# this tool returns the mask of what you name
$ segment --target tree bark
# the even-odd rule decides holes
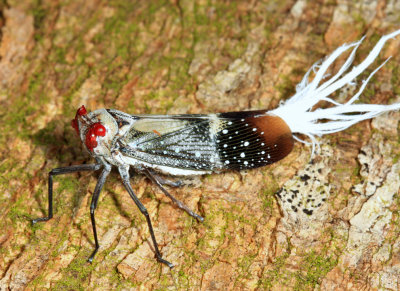
[[[111,173],[101,194],[96,212],[97,229],[101,247],[92,264],[86,262],[94,247],[89,208],[98,173],[71,174],[54,178],[54,219],[32,227],[31,219],[47,215],[47,175],[52,168],[92,162],[70,125],[78,107],[84,104],[88,109],[113,108],[132,114],[210,113],[254,109],[273,109],[295,92],[295,88],[311,65],[344,43],[366,37],[355,60],[355,65],[367,54],[381,36],[398,29],[400,6],[396,1],[290,1],[178,1],[25,0],[19,1],[3,0],[0,4],[0,122],[2,130],[0,136],[0,290],[68,289],[73,290],[136,289],[220,290],[285,289],[400,289],[400,222],[398,196],[400,166],[398,140],[399,113],[392,113],[354,126],[346,131],[323,138],[320,153],[310,162],[310,148],[298,142],[289,157],[268,167],[242,172],[232,172],[182,179],[185,186],[167,189],[205,219],[203,223],[198,222],[175,206],[159,189],[143,176],[134,174],[131,180],[134,190],[149,212],[163,257],[176,265],[172,270],[156,261],[146,221],[126,192],[116,170]],[[375,76],[361,97],[362,102],[385,104],[400,100],[400,37],[387,43],[373,69],[389,56],[394,56]],[[292,210],[288,201],[293,191],[299,191],[301,199],[312,198],[317,206],[312,214]],[[355,89],[350,85],[336,97],[343,102]]]

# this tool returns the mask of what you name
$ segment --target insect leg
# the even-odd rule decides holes
[[[152,239],[155,251],[156,257],[158,261],[167,265],[167,266],[171,268],[175,267],[169,262],[163,259],[158,247],[151,221],[147,210],[137,197],[134,192],[130,184],[129,180],[129,176],[128,169],[123,167],[119,167],[119,171],[124,185],[129,194],[136,204],[141,212],[145,217],[148,225],[150,234]]]
[[[34,224],[43,221],[47,221],[53,217],[53,176],[71,173],[82,171],[94,171],[98,170],[103,166],[100,164],[89,164],[87,165],[79,165],[66,167],[56,168],[52,170],[49,172],[48,185],[48,216],[39,218],[32,220],[33,225]]]
[[[187,206],[182,202],[177,199],[172,195],[162,186],[162,182],[158,179],[163,179],[158,176],[153,174],[150,170],[145,168],[144,171],[145,175],[154,183],[159,187],[164,194],[168,197],[181,209],[185,211],[191,216],[202,222],[205,221],[203,217],[195,213]]]
[[[147,168],[145,169],[162,185],[167,185],[173,187],[178,187],[182,186],[183,182],[179,180],[177,181],[172,181],[168,179],[162,177],[158,175],[153,171]],[[148,173],[145,173],[147,177],[150,177],[146,174]]]
[[[109,174],[111,170],[111,166],[107,166],[109,167],[105,167],[100,175],[94,191],[93,194],[90,207],[90,212],[93,231],[95,242],[95,249],[91,255],[87,260],[91,263],[99,248],[96,226],[94,213],[97,206],[99,195],[102,189],[107,177]]]

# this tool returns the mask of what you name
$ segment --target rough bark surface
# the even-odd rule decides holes
[[[400,210],[398,190],[400,184],[399,113],[393,113],[356,125],[344,132],[326,137],[320,153],[310,164],[310,148],[298,143],[287,158],[269,167],[238,173],[233,172],[186,179],[183,187],[169,189],[173,194],[205,217],[204,223],[199,223],[175,207],[150,181],[139,175],[131,179],[135,191],[149,211],[163,256],[177,266],[172,270],[156,262],[145,220],[126,193],[116,172],[111,174],[100,197],[96,216],[101,248],[92,265],[86,261],[94,246],[88,206],[98,173],[83,173],[55,177],[55,217],[48,222],[32,226],[29,220],[47,214],[47,174],[52,168],[90,162],[70,124],[77,108],[84,103],[89,110],[105,107],[118,109],[132,114],[205,113],[250,109],[273,108],[293,93],[296,85],[310,66],[342,44],[366,36],[355,63],[364,57],[382,35],[400,28],[400,3],[394,0],[332,1],[260,1],[172,0],[168,1],[84,0],[2,0],[0,4],[0,222],[0,290],[94,290],[117,289],[225,290],[282,289],[362,290],[379,289],[398,290],[400,286]],[[376,75],[363,94],[362,102],[384,104],[400,100],[400,38],[388,42],[376,65],[389,56],[394,56]],[[291,190],[299,190],[306,200],[309,193],[318,198],[320,206],[310,215],[292,210],[286,203]],[[336,97],[344,101],[354,88],[349,87]],[[281,200],[274,194],[280,190]]]

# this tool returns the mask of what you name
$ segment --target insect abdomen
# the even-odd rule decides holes
[[[290,153],[293,147],[293,138],[289,127],[280,117],[272,115],[265,114],[265,111],[249,111],[247,112],[234,112],[224,113],[217,115],[224,121],[223,125],[216,135],[217,143],[217,148],[221,163],[224,168],[238,170],[255,168],[267,165],[278,161]]]

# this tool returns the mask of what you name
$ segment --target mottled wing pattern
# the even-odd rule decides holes
[[[121,153],[148,163],[182,169],[197,170],[204,170],[209,171],[221,168],[217,149],[215,145],[215,137],[209,133],[209,120],[208,116],[195,115],[195,116],[186,115],[184,118],[165,116],[162,118],[152,116],[140,117],[123,140],[126,146],[121,147]]]

